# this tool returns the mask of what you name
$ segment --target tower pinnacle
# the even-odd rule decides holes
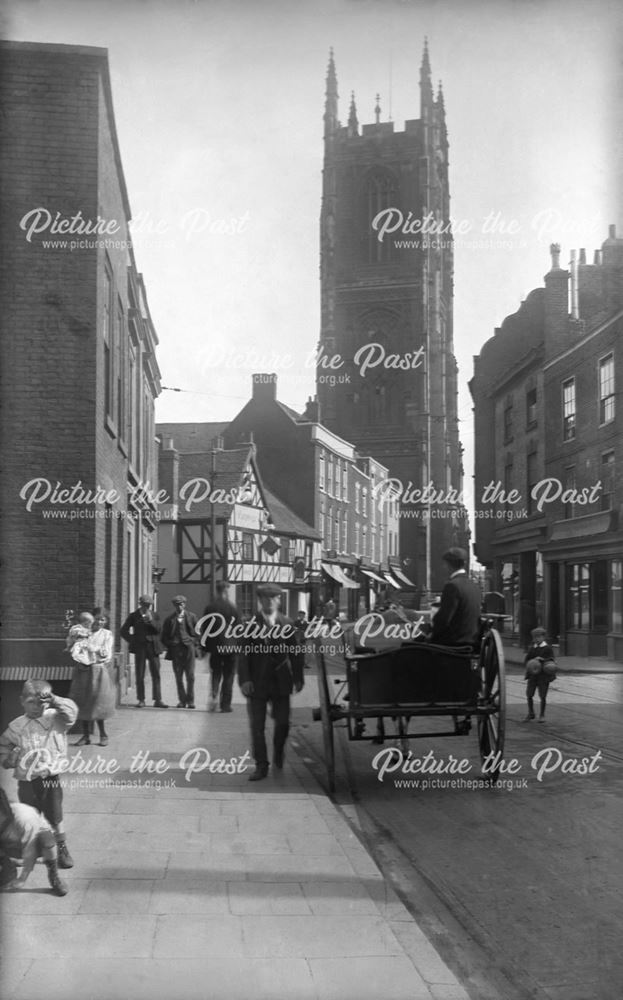
[[[325,105],[324,119],[325,127],[324,131],[326,136],[334,132],[337,127],[338,101],[338,90],[333,48],[331,46],[329,54],[329,61],[326,78]]]
[[[351,136],[358,135],[358,122],[354,90],[351,94],[351,101],[348,122],[348,135]]]
[[[434,102],[429,53],[428,44],[428,39],[425,37],[423,56],[420,71],[420,87],[421,109],[421,117],[425,118],[429,116],[424,111],[431,108]]]

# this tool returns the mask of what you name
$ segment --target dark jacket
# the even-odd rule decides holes
[[[235,604],[225,598],[216,598],[213,603],[206,607],[203,617],[212,614],[221,614],[227,627],[242,624],[242,618]],[[237,653],[241,644],[241,640],[233,638],[227,639],[224,634],[225,628],[221,634],[208,637],[201,645],[210,653],[220,652],[225,655],[233,655]]]
[[[304,653],[296,651],[299,644],[292,620],[278,613],[276,619],[276,635],[244,639],[243,651],[239,657],[238,666],[238,679],[241,686],[250,680],[254,686],[253,697],[264,698],[286,696],[292,693],[294,684],[304,685]],[[270,627],[259,612],[252,619],[248,627],[250,633],[252,626],[263,627],[267,632]]]
[[[152,612],[150,622],[145,622],[138,608],[129,615],[120,630],[120,635],[129,645],[129,651],[133,654],[140,650],[157,655],[163,653],[163,647],[159,639],[161,627],[158,615]]]
[[[480,630],[480,617],[481,597],[480,588],[462,572],[448,581],[443,588],[440,607],[433,620],[430,642],[451,646],[474,646],[478,639]]]
[[[177,619],[177,612],[174,612],[164,620],[162,628],[161,640],[168,652],[176,643],[175,634]],[[195,647],[198,644],[199,638],[195,630],[197,619],[194,613],[184,610],[185,626],[189,637],[184,644]]]

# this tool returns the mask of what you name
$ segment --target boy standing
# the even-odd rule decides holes
[[[539,626],[531,631],[532,643],[524,659],[525,671],[525,678],[527,682],[526,692],[528,707],[528,714],[525,721],[531,721],[535,719],[534,704],[534,695],[538,688],[540,703],[540,713],[538,721],[541,723],[545,721],[546,698],[550,682],[556,678],[556,670],[553,649],[546,641],[546,630]]]
[[[23,686],[21,698],[24,714],[11,722],[0,738],[0,761],[5,769],[14,768],[14,776],[17,780],[19,801],[36,809],[47,819],[53,831],[58,850],[58,867],[66,869],[74,866],[67,848],[63,820],[63,793],[58,774],[67,755],[67,733],[77,719],[78,707],[72,700],[54,696],[49,682],[42,680],[28,680]]]

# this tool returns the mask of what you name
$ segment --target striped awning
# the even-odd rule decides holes
[[[323,570],[338,583],[348,589],[360,589],[360,584],[354,581],[348,577],[340,566],[336,564],[326,563],[321,563]]]
[[[388,572],[384,572],[384,576],[386,580],[393,588],[398,590],[402,589],[401,584],[396,581]]]
[[[409,587],[414,588],[416,585],[404,574],[400,568],[393,566],[392,571],[397,578]]]
[[[361,568],[361,572],[373,580],[380,582],[384,584],[386,583],[385,579],[373,571]]]

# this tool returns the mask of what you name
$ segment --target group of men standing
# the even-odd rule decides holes
[[[281,589],[271,583],[258,587],[259,610],[249,624],[249,637],[242,642],[232,635],[232,628],[243,621],[234,603],[229,599],[227,582],[216,584],[216,596],[204,611],[204,616],[215,615],[221,627],[209,637],[197,634],[197,617],[188,610],[186,598],[181,594],[173,598],[174,611],[161,624],[148,595],[140,596],[138,609],[130,614],[121,628],[121,633],[135,659],[137,707],[145,707],[145,673],[148,665],[151,675],[154,707],[167,708],[161,697],[160,656],[164,651],[172,664],[178,692],[178,708],[194,709],[195,656],[199,645],[210,655],[211,685],[207,711],[231,712],[234,679],[237,665],[240,688],[247,702],[255,769],[249,780],[261,780],[267,776],[270,764],[265,735],[267,709],[270,702],[274,723],[272,765],[279,771],[283,766],[290,716],[290,696],[293,690],[300,691],[304,683],[304,654],[300,649],[298,633],[293,623],[279,611]]]

